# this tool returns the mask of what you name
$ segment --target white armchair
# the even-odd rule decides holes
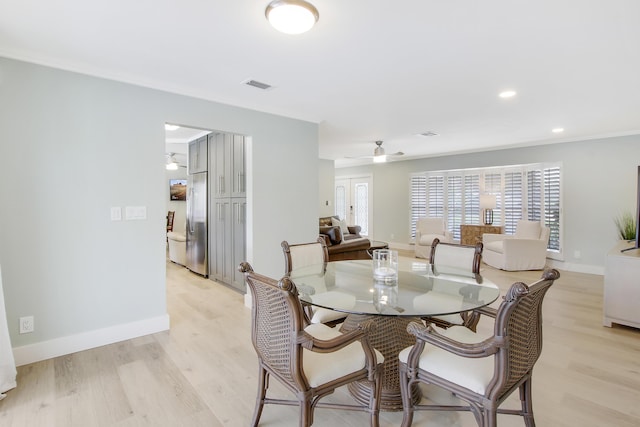
[[[520,220],[517,224],[515,235],[493,234],[483,234],[483,241],[484,246],[483,255],[483,261],[487,264],[496,268],[508,271],[535,270],[542,270],[546,264],[546,255],[550,231],[549,227],[542,226],[540,222],[534,221]]]
[[[437,238],[444,243],[448,243],[452,242],[452,236],[450,232],[445,229],[444,219],[440,217],[424,217],[417,220],[416,226],[415,247],[415,256],[421,258],[429,259],[431,252],[431,246],[435,238]]]

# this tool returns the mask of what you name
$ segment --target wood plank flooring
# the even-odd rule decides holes
[[[248,426],[251,419],[257,385],[257,362],[250,340],[250,310],[243,305],[243,296],[228,288],[193,274],[184,268],[167,262],[167,298],[172,327],[169,331],[23,366],[18,368],[18,386],[0,402],[0,427],[180,426]],[[640,426],[640,330],[618,326],[609,329],[602,326],[603,276],[561,272],[561,277],[548,292],[544,307],[544,350],[534,372],[533,389],[535,415],[538,427],[567,427]],[[414,427],[468,427],[476,425],[471,413],[424,412],[416,414]],[[363,413],[318,409],[314,426],[367,426],[367,417]],[[267,405],[260,426],[298,426],[297,408]],[[534,282],[541,272],[502,272],[483,265],[483,275],[499,284],[503,292],[515,281]],[[437,388],[425,387],[425,396],[436,402],[453,401],[453,396]],[[386,412],[381,415],[382,427],[400,425],[402,414]],[[505,427],[525,425],[520,417],[499,415],[499,425]],[[286,398],[290,394],[273,380],[270,391]],[[340,390],[328,398],[337,401],[350,400],[347,391]],[[489,319],[483,319],[478,327],[482,330],[491,330]],[[516,394],[508,403],[517,407]]]

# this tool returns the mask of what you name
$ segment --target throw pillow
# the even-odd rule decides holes
[[[351,234],[350,233],[348,227],[345,220],[341,220],[332,217],[332,225],[335,226],[339,226],[341,230],[341,232],[343,236]]]

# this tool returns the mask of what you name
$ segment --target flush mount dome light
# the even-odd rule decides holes
[[[273,0],[267,7],[265,13],[266,18],[274,28],[281,32],[288,34],[299,34],[310,30],[319,18],[319,14],[316,8],[311,4],[303,0]]]

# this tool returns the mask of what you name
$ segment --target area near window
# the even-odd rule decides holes
[[[417,219],[421,217],[444,217],[447,229],[452,233],[455,240],[460,240],[460,224],[481,224],[480,194],[492,194],[496,196],[496,207],[493,211],[494,218],[493,225],[503,226],[506,234],[515,234],[517,221],[521,219],[539,221],[550,228],[550,237],[548,247],[548,256],[555,258],[561,257],[562,206],[561,201],[561,163],[539,163],[515,166],[505,166],[496,168],[466,169],[413,173],[410,178],[410,213],[410,234],[414,239]]]

